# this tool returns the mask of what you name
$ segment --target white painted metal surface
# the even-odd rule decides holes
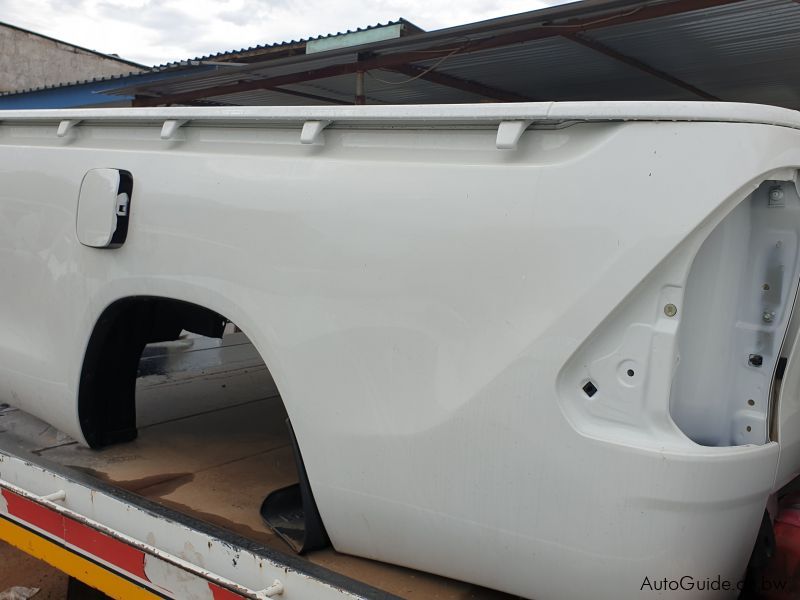
[[[449,127],[455,124],[497,124],[503,121],[525,121],[559,123],[578,121],[615,121],[722,122],[767,124],[798,129],[800,124],[799,112],[779,107],[739,103],[638,101],[551,102],[492,104],[422,105],[273,107],[192,107],[29,110],[8,110],[0,112],[0,123],[28,123],[43,122],[59,124],[63,120],[95,122],[99,121],[134,124],[173,121],[231,124],[236,122],[270,124],[296,124],[311,120],[328,121],[338,126],[375,125],[382,127],[392,124],[410,126],[427,125]]]
[[[38,526],[36,522],[14,513],[0,494],[0,517],[18,523],[40,535],[54,540],[78,555],[84,556],[165,597],[180,600],[203,600],[215,597],[209,587],[209,582],[231,591],[235,596],[257,600],[275,597],[297,598],[301,600],[359,598],[312,575],[298,571],[286,564],[259,554],[142,508],[113,495],[68,478],[61,474],[0,450],[0,492],[10,492],[35,504],[55,515],[60,515],[120,542],[144,555],[144,568],[142,574],[137,576],[116,566],[100,553],[92,553],[92,548],[58,538],[51,532]],[[46,492],[58,488],[58,498]]]
[[[114,234],[117,228],[118,194],[120,179],[119,170],[106,168],[96,168],[88,170],[81,183],[78,200],[76,229],[78,240],[84,245],[97,248],[104,248],[110,245]],[[124,203],[127,207],[127,197]]]
[[[741,398],[678,391],[683,384],[681,347],[697,311],[704,312],[704,277],[692,265],[717,225],[736,222],[737,206],[757,205],[762,184],[785,187],[788,198],[800,161],[800,117],[791,111],[768,107],[698,103],[544,103],[495,106],[187,109],[54,111],[0,114],[0,273],[11,285],[0,297],[0,396],[80,438],[75,401],[83,353],[99,314],[115,300],[145,294],[195,302],[228,317],[246,332],[270,367],[294,425],[320,512],[336,549],[430,571],[535,598],[649,598],[643,579],[741,579],[778,468],[788,477],[800,468],[800,445],[781,446],[783,437],[796,440],[796,409],[780,413],[779,435],[767,438],[770,374],[757,383],[759,409],[738,408]],[[86,248],[74,236],[75,197],[84,172],[101,166],[125,169],[133,174],[135,205],[125,246],[109,251]],[[789,277],[773,323],[741,327],[742,339],[716,349],[739,371],[759,339],[753,326],[783,338],[798,281]],[[778,206],[786,224],[757,226],[754,216],[741,243],[774,243],[773,228],[796,240],[796,210]],[[708,404],[731,429],[713,445],[691,432]],[[759,281],[763,265],[743,265],[724,285]],[[65,138],[55,136],[63,120],[79,121]],[[785,273],[796,272],[797,244],[792,246]],[[327,122],[324,146],[314,142],[322,129],[304,122]],[[738,304],[763,313],[762,297]],[[506,122],[531,122],[528,131]]]

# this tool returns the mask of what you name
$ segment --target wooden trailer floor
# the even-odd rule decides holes
[[[28,450],[67,467],[81,470],[109,483],[278,550],[289,553],[289,547],[263,524],[258,510],[267,493],[295,482],[296,472],[286,426],[284,408],[271,377],[252,345],[241,333],[231,333],[221,341],[195,337],[147,348],[141,363],[137,394],[139,437],[135,441],[98,451],[87,449],[33,417],[11,408],[0,409],[0,430]],[[341,554],[329,548],[306,556],[310,561],[404,598],[454,600],[479,599],[507,599],[511,596],[425,573]]]

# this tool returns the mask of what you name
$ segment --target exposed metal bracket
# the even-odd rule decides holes
[[[326,127],[330,125],[331,121],[312,120],[314,121],[306,121],[303,125],[300,137],[301,144],[313,144],[320,140],[322,132]]]
[[[519,140],[526,129],[534,122],[530,120],[517,120],[515,121],[504,121],[499,124],[497,132],[496,145],[497,149],[516,149]]]
[[[187,123],[187,120],[166,120],[163,124],[160,136],[162,140],[167,140],[173,138],[180,127]]]
[[[65,137],[70,130],[75,126],[81,122],[80,120],[62,120],[59,124],[57,131],[57,137]]]

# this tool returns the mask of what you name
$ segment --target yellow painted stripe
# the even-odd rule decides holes
[[[57,569],[118,600],[145,600],[160,599],[161,597],[94,563],[73,552],[62,547],[3,518],[0,518],[0,539],[5,541],[32,556],[50,564]]]

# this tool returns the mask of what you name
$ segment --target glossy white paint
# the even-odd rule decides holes
[[[427,570],[537,599],[651,597],[643,578],[717,577],[737,581],[743,573],[778,466],[781,440],[734,446],[700,446],[681,431],[670,416],[670,398],[685,311],[684,292],[695,257],[715,227],[766,180],[788,182],[800,165],[800,115],[770,107],[700,103],[546,103],[493,106],[182,109],[0,113],[0,272],[7,284],[0,299],[0,396],[80,438],[75,399],[84,349],[97,318],[110,303],[127,296],[158,295],[203,304],[236,322],[257,346],[275,379],[299,439],[319,509],[336,549]],[[75,237],[75,202],[83,174],[98,166],[128,170],[134,177],[134,198],[126,243],[114,251],[86,248]],[[62,139],[55,134],[62,120],[81,121]],[[800,458],[791,454],[779,468],[797,472]],[[590,378],[600,389],[590,400],[581,388]],[[164,122],[184,122],[162,140]],[[503,122],[530,122],[528,131]]]
[[[687,435],[699,443],[712,446],[762,444],[767,440],[771,385],[795,300],[798,278],[798,241],[800,237],[800,204],[794,182],[767,181],[725,217],[705,240],[694,262],[687,286],[684,308],[686,319],[678,335],[680,363],[677,367],[671,394],[671,412],[677,423]]]
[[[120,173],[117,169],[100,168],[87,171],[80,186],[77,211],[77,220],[76,231],[78,240],[84,245],[99,248],[104,248],[110,245],[114,234],[117,228],[118,194],[120,179]],[[124,197],[125,205],[127,207],[127,197]]]

